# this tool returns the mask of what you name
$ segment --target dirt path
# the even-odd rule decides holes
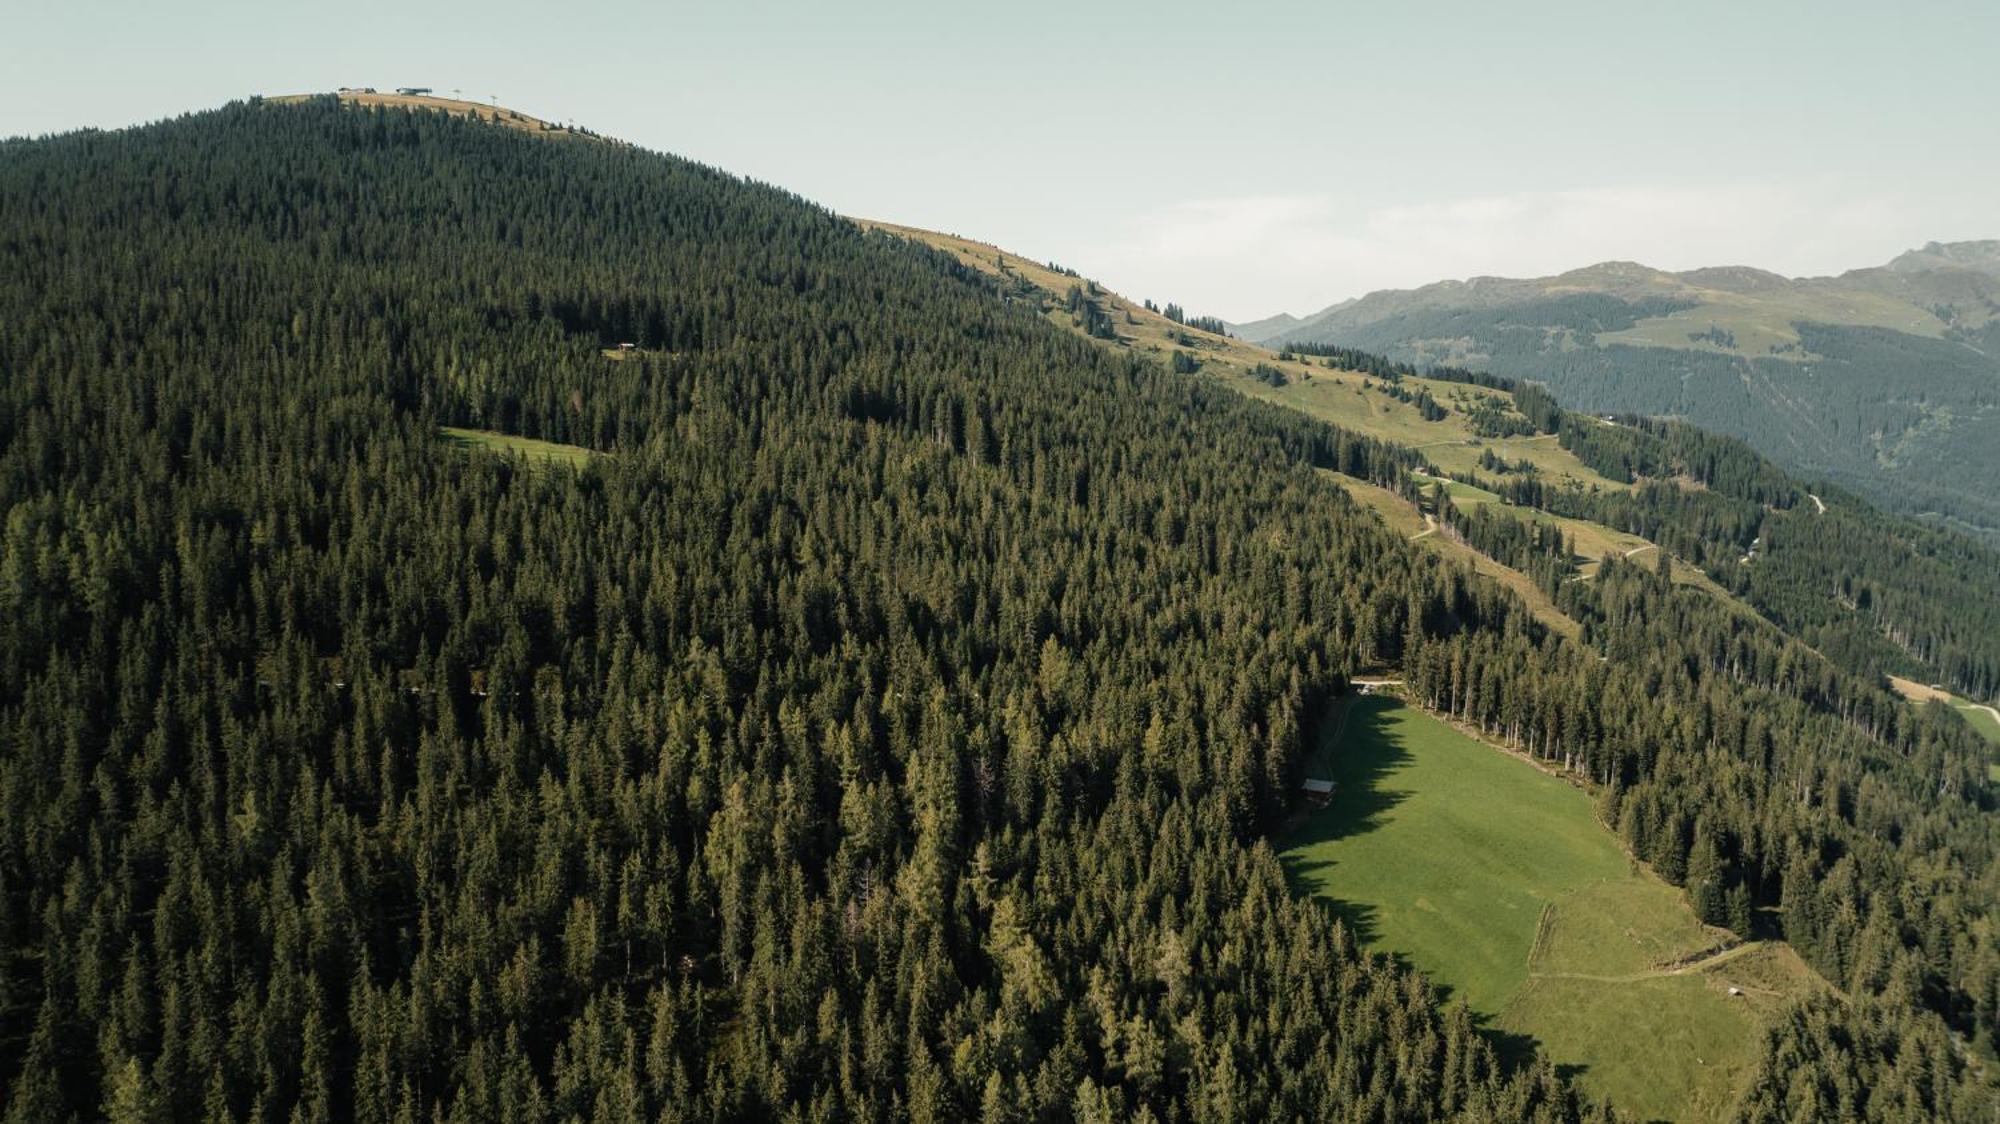
[[[1992,717],[1996,722],[2000,722],[2000,710],[1990,705],[1967,702],[1963,704],[1963,709],[1981,710]]]
[[[1823,501],[1815,494],[1808,493],[1808,497],[1816,505],[1817,513],[1822,516],[1826,513],[1827,508]]]
[[[1650,979],[1674,977],[1699,973],[1744,955],[1763,946],[1763,942],[1740,942],[1720,951],[1690,962],[1633,974],[1614,976],[1579,973],[1555,972],[1530,972],[1530,978],[1561,979],[1577,979],[1606,983],[1632,983]]]
[[[1633,548],[1624,552],[1622,557],[1629,558],[1639,553],[1649,550],[1656,549],[1655,544],[1648,543],[1641,546]]]
[[[1424,513],[1425,530],[1415,535],[1411,536],[1410,541],[1415,541],[1436,533],[1438,529],[1437,517],[1430,513]]]

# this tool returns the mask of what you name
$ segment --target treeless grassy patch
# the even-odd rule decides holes
[[[1524,601],[1535,618],[1554,631],[1574,640],[1581,634],[1581,626],[1564,612],[1526,575],[1475,550],[1468,545],[1437,530],[1414,505],[1392,491],[1338,472],[1328,472],[1350,495],[1382,517],[1388,526],[1419,542],[1424,548],[1445,558],[1471,566],[1474,571],[1507,587]]]
[[[586,448],[488,431],[441,426],[440,435],[452,446],[463,450],[522,456],[531,462],[563,464],[580,469],[595,453]]]
[[[1989,741],[2000,745],[2000,713],[1993,707],[1977,703],[1935,686],[1924,685],[1902,677],[1887,676],[1891,687],[1900,695],[1915,702],[1940,701],[1954,709],[1977,731]],[[1989,766],[1989,775],[2000,780],[2000,766]]]
[[[1323,897],[1368,946],[1400,955],[1467,1002],[1510,1049],[1532,1043],[1586,1087],[1640,1118],[1718,1119],[1727,1115],[1755,1061],[1760,1027],[1790,1000],[1823,983],[1782,943],[1738,945],[1731,933],[1701,924],[1678,891],[1632,860],[1594,816],[1589,797],[1572,784],[1483,744],[1391,696],[1348,697],[1317,758],[1338,786],[1332,800],[1279,841],[1287,870],[1298,890]]]

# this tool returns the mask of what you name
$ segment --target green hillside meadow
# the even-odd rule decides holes
[[[1518,1047],[1537,1045],[1585,1086],[1644,1118],[1721,1119],[1755,1058],[1757,1030],[1768,1011],[1807,986],[1809,973],[1787,948],[1739,943],[1729,932],[1700,924],[1678,893],[1631,860],[1593,816],[1589,798],[1570,784],[1481,743],[1388,695],[1354,698],[1328,726],[1321,762],[1338,787],[1332,800],[1284,839],[1283,861],[1295,884],[1324,898],[1369,947],[1392,952],[1428,974]]]

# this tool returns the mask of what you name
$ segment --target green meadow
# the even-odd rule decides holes
[[[2000,744],[2000,718],[1996,718],[1992,709],[1955,697],[1950,705],[1962,715],[1969,724],[1991,742]]]
[[[1782,943],[1739,943],[1731,933],[1701,924],[1678,892],[1628,857],[1596,819],[1586,793],[1520,759],[1483,744],[1389,695],[1346,699],[1344,715],[1327,720],[1312,766],[1338,786],[1328,806],[1303,820],[1282,843],[1284,861],[1297,890],[1323,897],[1368,946],[1401,957],[1464,1000],[1509,1053],[1533,1046],[1576,1075],[1585,1089],[1644,1119],[1716,1119],[1725,1116],[1754,1060],[1762,1018],[1812,982],[1810,971]]]
[[[440,426],[440,435],[452,446],[466,450],[476,450],[505,455],[519,455],[532,462],[558,463],[581,468],[593,455],[591,450],[581,447],[504,434],[492,431]]]

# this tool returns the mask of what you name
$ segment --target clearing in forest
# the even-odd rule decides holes
[[[1379,695],[1342,700],[1342,716],[1327,722],[1314,762],[1337,786],[1329,805],[1302,820],[1283,842],[1283,861],[1296,888],[1324,897],[1367,946],[1406,959],[1470,1005],[1509,1050],[1534,1046],[1576,1074],[1583,1087],[1643,1119],[1716,1119],[1725,1116],[1756,1058],[1758,1029],[1772,1012],[1816,983],[1809,969],[1781,942],[1741,944],[1729,932],[1701,924],[1677,890],[1632,860],[1595,818],[1589,797],[1568,782],[1482,743],[1394,697]]]
[[[1912,680],[1892,675],[1888,677],[1891,686],[1897,693],[1914,702],[1921,703],[1933,700],[1943,702],[1963,717],[1970,725],[1990,742],[2000,745],[2000,708],[1974,702],[1936,686],[1927,686]],[[1989,773],[1996,779],[2000,779],[2000,765],[1989,766]]]
[[[531,462],[564,464],[573,467],[582,467],[593,455],[592,451],[582,447],[505,434],[499,432],[440,426],[440,435],[451,445],[462,450],[477,450],[504,455],[519,455]]]

